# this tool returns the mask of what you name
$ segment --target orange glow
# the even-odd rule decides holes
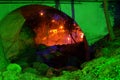
[[[61,30],[61,32],[65,32],[65,30]]]
[[[55,22],[55,20],[50,21],[53,22]]]
[[[42,12],[40,12],[40,15],[43,16],[45,14]]]
[[[44,44],[48,46],[57,45],[70,44],[74,44],[74,42],[69,33],[67,32],[69,31],[64,29],[64,25],[60,25],[58,26],[56,27],[58,28],[53,28],[49,29],[49,31],[48,35],[46,34],[48,30],[46,27],[39,27],[34,29],[35,33],[36,33],[35,42],[37,44]],[[80,28],[73,30],[72,33],[71,33],[76,42],[82,42],[84,37],[84,33],[83,32],[78,29]]]
[[[61,29],[63,29],[63,26],[58,27]]]
[[[53,29],[49,31],[51,34],[52,32],[56,34],[58,31],[57,29]]]
[[[46,40],[46,37],[45,37],[41,40]]]
[[[57,33],[57,29],[53,29],[53,33]]]
[[[81,33],[81,37],[83,40],[84,36],[84,33]]]
[[[48,31],[51,33],[52,31],[53,30]]]
[[[67,37],[68,41],[70,40],[69,36],[68,39]]]

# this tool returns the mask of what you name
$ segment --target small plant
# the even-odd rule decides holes
[[[19,73],[23,70],[22,69],[19,65],[14,63],[15,64],[9,64],[7,67],[7,71],[13,71],[17,73]]]

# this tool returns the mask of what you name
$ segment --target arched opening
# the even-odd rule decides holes
[[[17,63],[21,65],[20,62],[24,62],[28,64],[28,66],[32,67],[34,63],[35,62],[39,62],[44,63],[51,67],[57,68],[61,68],[67,66],[74,66],[79,68],[80,64],[88,60],[89,58],[87,42],[84,34],[76,22],[71,18],[67,15],[60,11],[51,7],[38,5],[27,5],[29,6],[24,6],[16,10],[11,13],[4,19],[3,20],[3,25],[1,29],[0,30],[3,32],[1,33],[3,42],[5,43],[4,46],[7,58],[13,63]],[[6,33],[5,29],[9,29],[7,33]],[[6,24],[7,22],[5,21],[9,21],[8,24]],[[6,43],[10,44],[7,46],[6,47],[7,44]],[[9,23],[9,27],[8,25]]]

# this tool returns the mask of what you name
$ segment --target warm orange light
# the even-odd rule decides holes
[[[53,33],[51,32],[56,33],[59,31],[57,29],[53,29],[48,32]]]
[[[50,21],[53,22],[55,22],[55,20]]]
[[[58,27],[61,29],[63,29],[63,26]]]
[[[84,36],[84,33],[81,33],[81,38],[85,37]]]
[[[55,25],[51,25],[51,29],[50,27],[49,30],[43,25],[43,29],[42,27],[36,28],[35,27],[34,31],[36,34],[35,39],[34,39],[36,44],[44,44],[48,46],[57,45],[70,44],[74,44],[75,43],[73,39],[71,37],[72,34],[72,36],[75,40],[77,42],[82,42],[84,39],[84,33],[78,28],[80,27],[75,27],[72,31],[71,35],[68,33],[68,31],[62,23],[61,24]],[[57,22],[55,19],[55,24]],[[46,34],[47,32],[48,30],[48,34]],[[44,12],[43,15],[44,17]],[[54,18],[53,21],[54,23]],[[55,27],[56,25],[56,29]],[[39,15],[40,17],[40,14]]]
[[[43,16],[45,14],[42,12],[40,12],[40,15]]]
[[[67,37],[68,41],[70,40],[69,36],[68,39]]]
[[[51,33],[52,31],[53,30],[48,31]]]
[[[61,32],[65,32],[65,30],[61,30]]]
[[[57,29],[53,29],[52,31],[53,33],[57,33]]]
[[[45,37],[41,40],[46,40],[46,37]]]

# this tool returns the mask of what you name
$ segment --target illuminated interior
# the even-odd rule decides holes
[[[61,11],[58,10],[51,7],[41,6],[36,5],[32,6],[27,6],[21,9],[21,12],[22,14],[26,20],[24,24],[23,30],[25,28],[30,28],[28,29],[33,31],[30,33],[35,35],[33,36],[32,36],[34,43],[37,48],[35,54],[41,58],[41,57],[44,59],[43,62],[52,67],[59,68],[63,67],[67,65],[71,65],[79,67],[79,63],[80,64],[86,60],[87,60],[88,53],[87,55],[88,45],[86,39],[84,35],[84,34],[80,28],[80,26],[75,22],[76,21]],[[75,57],[76,58],[74,63],[71,63],[72,60],[73,62]],[[70,60],[70,64],[69,62]]]
[[[65,22],[64,18],[63,20],[59,19],[60,20],[56,20],[55,21],[54,16],[50,23],[46,24],[47,23],[44,23],[39,27],[35,29],[34,30],[36,34],[35,41],[36,44],[44,44],[48,46],[58,45],[67,44],[74,44],[76,42],[82,42],[83,40],[84,33],[83,35],[83,33],[75,23],[73,24],[74,30],[73,28],[72,32],[68,32],[70,31],[66,29],[64,25],[65,23],[63,22]],[[40,15],[41,16],[46,16],[41,13],[40,14]]]
[[[32,27],[33,30],[35,34],[34,40],[37,45],[41,44],[45,44],[47,46],[60,45],[73,44],[81,42],[83,42],[84,34],[81,30],[80,28],[75,21],[65,14],[63,12],[55,10],[56,9],[45,9],[39,10],[33,14],[31,14],[33,15],[27,18],[28,22],[26,20],[26,24],[27,24],[31,27]],[[28,14],[27,12],[26,14]]]

